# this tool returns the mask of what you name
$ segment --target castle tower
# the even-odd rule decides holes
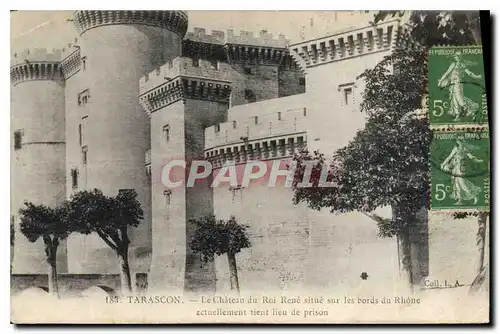
[[[139,227],[130,231],[131,245],[129,251],[132,276],[137,272],[148,272],[151,252],[151,191],[149,178],[144,168],[144,155],[150,148],[150,132],[149,119],[140,109],[138,98],[139,92],[138,80],[154,68],[180,55],[182,38],[187,30],[187,14],[179,11],[76,11],[73,16],[75,25],[80,34],[80,72],[76,81],[72,84],[71,95],[66,98],[67,108],[72,120],[67,126],[67,133],[75,147],[67,150],[78,152],[79,156],[68,159],[67,173],[77,170],[78,185],[73,190],[100,188],[107,195],[116,195],[120,189],[135,189],[144,212],[144,220]],[[76,273],[118,273],[118,266],[114,252],[95,235],[73,237],[68,255],[70,262],[70,271]]]
[[[11,61],[11,188],[11,218],[15,224],[15,241],[12,271],[15,274],[47,273],[48,267],[42,239],[33,244],[25,238],[20,231],[19,209],[24,206],[25,201],[54,207],[64,201],[66,196],[65,187],[65,111],[64,106],[65,92],[64,81],[59,63],[61,52],[57,50],[49,52],[42,48],[15,54]],[[62,243],[58,251],[58,272],[67,272],[66,253],[66,244]]]
[[[205,264],[201,263],[199,254],[192,254],[188,244],[194,231],[194,226],[189,223],[189,219],[202,217],[213,213],[212,190],[207,180],[196,182],[193,187],[185,187],[185,182],[181,187],[170,189],[162,183],[162,172],[164,165],[173,160],[190,162],[195,159],[202,159],[204,146],[204,128],[224,121],[227,115],[231,90],[230,83],[227,79],[228,73],[226,69],[215,66],[206,58],[199,60],[195,58],[179,57],[141,79],[140,86],[140,101],[151,120],[151,150],[146,162],[151,171],[153,212],[153,255],[149,283],[150,291],[168,291],[172,293],[199,291],[207,292],[215,290],[215,274],[213,263]],[[203,48],[202,43],[192,43],[191,47]]]

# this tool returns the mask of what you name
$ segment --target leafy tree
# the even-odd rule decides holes
[[[406,40],[421,46],[421,51],[426,52],[426,47],[437,45],[482,45],[479,11],[412,11],[410,14],[409,30],[404,37]],[[481,212],[483,213],[465,213],[453,214],[454,219],[463,219],[472,216],[477,217],[478,221],[477,241],[478,249],[478,261],[477,272],[478,276],[474,282],[485,282],[484,277],[478,277],[486,273],[484,256],[485,256],[487,224],[489,213]],[[380,11],[375,15],[374,24],[390,16],[395,17],[403,17],[406,11]]]
[[[213,215],[198,219],[192,219],[189,221],[197,226],[196,230],[190,243],[192,251],[201,253],[203,262],[213,261],[215,255],[219,255],[226,254],[228,259],[230,279],[231,289],[239,293],[239,286],[236,262],[236,256],[242,249],[252,247],[247,234],[247,225],[239,224],[234,216],[231,216],[229,220],[217,220]]]
[[[99,189],[94,189],[90,191],[83,191],[73,194],[69,203],[70,220],[77,232],[84,234],[97,233],[102,240],[112,249],[116,252],[121,268],[120,273],[122,290],[124,294],[130,293],[132,289],[128,253],[130,242],[128,235],[128,228],[138,226],[143,218],[143,211],[139,202],[136,198],[137,194],[134,189],[121,190],[116,197],[105,196]]]
[[[427,50],[429,46],[440,44],[472,44],[478,31],[472,31],[472,27],[478,27],[477,14],[462,12],[431,12],[415,11],[410,13],[398,12],[379,12],[375,18],[375,23],[390,15],[397,16],[410,15],[407,31],[401,31],[400,40],[402,48],[396,48],[394,52],[387,56],[372,69],[367,69],[358,78],[364,79],[366,85],[360,110],[368,116],[365,127],[357,133],[348,145],[335,152],[331,161],[327,161],[322,153],[305,151],[295,156],[296,176],[294,183],[294,203],[305,202],[313,209],[329,208],[333,212],[361,211],[375,220],[379,228],[379,235],[386,237],[397,236],[401,265],[411,284],[419,284],[418,265],[411,265],[419,259],[412,259],[411,238],[427,220],[429,181],[428,159],[431,136],[427,119],[418,116],[422,109],[427,93]],[[323,166],[329,167],[328,180],[338,183],[336,187],[325,188],[317,187]],[[313,186],[308,188],[298,186],[306,170],[306,164],[312,164],[311,179]],[[392,219],[387,219],[373,214],[374,209],[386,206],[392,207]]]
[[[19,210],[21,223],[20,225],[22,234],[31,242],[35,242],[41,237],[45,245],[45,252],[47,257],[47,261],[50,267],[48,274],[49,292],[58,297],[57,269],[56,260],[58,246],[71,233],[67,220],[67,205],[63,204],[55,208],[51,208],[44,205],[36,205],[30,202],[25,202],[24,207]]]

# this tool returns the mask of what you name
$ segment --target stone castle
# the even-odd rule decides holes
[[[187,33],[188,15],[181,11],[75,11],[73,20],[80,37],[64,49],[49,51],[37,49],[15,54],[11,60],[12,170],[12,218],[18,230],[18,211],[25,200],[55,206],[77,191],[98,188],[108,195],[116,195],[120,189],[135,189],[146,215],[138,228],[132,229],[130,255],[132,274],[147,273],[149,289],[175,291],[226,291],[230,288],[227,261],[223,256],[206,265],[187,246],[193,231],[188,219],[214,213],[219,219],[235,215],[239,221],[250,225],[252,247],[241,252],[237,259],[241,289],[348,288],[358,288],[360,272],[365,272],[391,288],[398,271],[397,248],[393,240],[378,238],[376,223],[361,213],[337,215],[292,204],[292,189],[283,187],[268,188],[254,181],[249,187],[209,186],[208,181],[170,191],[160,181],[162,167],[170,159],[206,158],[213,164],[215,172],[229,160],[239,166],[256,159],[288,161],[302,146],[330,154],[347,143],[364,124],[364,116],[358,109],[364,87],[357,77],[364,69],[372,68],[395,47],[401,27],[400,19],[389,19],[374,26],[369,23],[314,39],[296,42],[268,33],[207,31],[197,28]],[[62,273],[82,275],[118,273],[115,253],[95,235],[71,235],[59,249],[58,270]],[[43,242],[31,243],[17,232],[12,274],[45,274],[47,270]]]

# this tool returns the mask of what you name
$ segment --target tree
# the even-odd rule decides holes
[[[132,292],[132,288],[128,255],[130,240],[128,236],[128,228],[138,226],[143,218],[143,211],[139,202],[136,198],[138,194],[132,189],[120,190],[117,196],[113,197],[106,196],[99,189],[94,189],[90,191],[83,191],[73,194],[69,203],[70,210],[70,220],[77,232],[84,234],[97,233],[102,240],[116,253],[120,264],[120,273],[122,292],[127,294]]]
[[[47,261],[50,267],[48,273],[49,293],[58,297],[57,266],[56,260],[58,247],[63,240],[67,238],[71,231],[67,222],[67,207],[65,203],[55,208],[51,208],[44,205],[36,205],[30,202],[24,202],[25,207],[19,209],[21,223],[20,225],[22,234],[31,242],[35,242],[41,237],[45,245],[45,252],[47,257]]]
[[[473,44],[478,45],[482,44],[481,36],[480,17],[478,11],[454,11],[450,12],[442,11],[412,11],[410,17],[409,32],[404,38],[411,43],[415,43],[423,47],[422,50],[426,52],[426,47],[434,45],[469,45]],[[478,255],[477,278],[473,281],[480,285],[486,280],[482,277],[486,273],[484,260],[486,243],[486,236],[488,229],[488,223],[489,213],[485,212],[479,213],[465,213],[453,214],[454,219],[463,219],[467,217],[474,216],[478,218],[478,230],[477,235]],[[394,17],[397,16],[401,18],[405,15],[405,11],[380,11],[375,15],[374,24],[390,16]],[[477,289],[474,285],[470,289]]]
[[[357,79],[364,79],[366,85],[360,110],[368,116],[365,127],[356,134],[349,144],[334,153],[332,161],[328,162],[322,153],[305,151],[295,156],[296,172],[294,183],[294,203],[305,202],[313,209],[329,208],[333,212],[362,211],[378,222],[379,235],[387,237],[397,236],[401,266],[411,285],[420,283],[418,256],[412,252],[412,241],[426,223],[428,206],[429,176],[428,158],[431,133],[426,118],[414,117],[421,112],[427,91],[427,50],[430,45],[471,44],[476,34],[471,31],[476,16],[462,12],[431,12],[415,11],[410,13],[407,30],[401,32],[399,43],[404,48],[396,48],[394,52],[387,56],[372,69],[367,69]],[[325,188],[317,187],[323,166],[329,166],[328,181],[336,181],[337,187]],[[298,186],[305,173],[306,164],[313,164],[311,176],[313,187],[307,188]],[[374,215],[373,210],[386,206],[392,207],[392,219],[387,219]],[[397,12],[379,12],[375,17],[374,24],[390,15],[402,16],[409,13]]]
[[[201,253],[203,262],[213,261],[215,255],[221,255],[226,254],[228,259],[230,279],[231,290],[235,290],[239,295],[239,285],[236,262],[236,256],[242,249],[252,247],[247,234],[247,225],[239,224],[234,216],[231,216],[229,220],[217,220],[213,215],[198,219],[191,219],[190,222],[196,225],[196,229],[190,244],[191,249],[195,252]]]
[[[12,272],[12,264],[14,256],[15,235],[15,225],[14,216],[11,216],[10,227],[10,270],[11,274]]]

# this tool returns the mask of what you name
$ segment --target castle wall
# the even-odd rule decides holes
[[[252,246],[237,254],[238,277],[241,291],[246,292],[262,292],[264,287],[267,292],[287,291],[303,287],[305,272],[304,264],[307,259],[310,228],[306,207],[302,204],[296,206],[292,205],[292,193],[291,189],[280,186],[269,188],[266,183],[251,182],[250,187],[232,191],[227,183],[214,189],[214,200],[215,214],[218,219],[228,219],[231,215],[235,216],[238,222],[249,226],[248,230]],[[217,292],[222,294],[230,292],[229,271],[227,257],[223,255],[216,258]]]
[[[11,209],[15,224],[15,242],[12,272],[16,274],[31,273],[46,273],[48,269],[46,259],[44,243],[41,239],[34,243],[29,242],[20,231],[19,209],[24,206],[25,201],[49,206],[53,208],[65,200],[65,141],[64,126],[65,122],[64,107],[64,82],[60,81],[58,70],[53,70],[54,80],[49,78],[29,77],[34,73],[28,73],[28,68],[16,68],[25,75],[24,79],[16,83],[11,90]],[[67,272],[66,245],[64,241],[59,247],[57,259],[58,271]],[[14,148],[15,143],[14,136],[16,131],[21,131],[21,146],[18,150]],[[52,72],[45,68],[46,73]]]
[[[179,101],[151,114],[151,173],[152,195],[152,257],[149,282],[149,291],[166,290],[180,294],[183,290],[186,253],[186,214],[185,187],[174,188],[170,193],[165,193],[166,189],[161,180],[163,166],[170,161],[177,159],[184,160],[185,152],[184,139],[185,135],[184,118],[184,103]],[[168,142],[163,127],[168,125],[170,130]],[[174,169],[172,173],[178,172],[183,174],[183,169]]]
[[[277,98],[279,97],[278,77],[278,67],[275,65],[247,65],[239,63],[232,64],[230,80],[232,82],[233,92],[231,98],[231,104],[234,106],[265,100]],[[252,99],[245,95],[246,90],[250,90],[253,95]],[[251,74],[245,74],[245,68],[251,69]]]
[[[247,188],[235,191],[227,188],[214,189],[215,214],[228,218],[232,213],[242,222],[250,225],[253,247],[238,254],[239,273],[242,291],[255,290],[265,284],[270,290],[303,288],[311,291],[327,288],[340,292],[347,291],[359,292],[374,289],[391,289],[398,274],[397,250],[395,240],[378,238],[378,229],[374,221],[360,213],[333,214],[326,210],[316,211],[308,209],[302,202],[298,207],[292,204],[293,191],[288,188],[251,185]],[[210,158],[228,147],[244,145],[240,138],[246,136],[250,144],[287,133],[291,136],[303,130],[309,150],[318,149],[328,157],[337,149],[346,145],[364,124],[366,118],[358,109],[364,87],[363,81],[355,79],[366,69],[372,68],[390,51],[388,46],[377,52],[317,64],[307,63],[306,93],[247,105],[235,106],[229,110],[228,122],[206,129],[207,152]],[[229,283],[227,261],[224,256],[216,259],[217,287],[228,291]],[[359,278],[363,271],[376,278],[377,285],[363,281]],[[344,88],[351,89],[350,95],[346,98]],[[365,261],[371,256],[378,261]],[[266,158],[262,154],[255,159]],[[278,121],[278,111],[282,119]],[[258,116],[258,124],[253,123]],[[219,158],[213,158],[219,163]]]
[[[139,227],[130,229],[129,234],[132,241],[130,252],[131,272],[148,271],[151,252],[151,201],[150,182],[144,167],[144,154],[150,147],[150,137],[149,120],[140,108],[138,99],[139,91],[138,83],[141,76],[158,66],[180,54],[180,36],[168,30],[144,25],[121,24],[95,27],[85,31],[80,40],[81,56],[86,58],[86,68],[80,75],[80,87],[89,91],[89,102],[76,107],[86,111],[87,116],[85,140],[87,148],[87,162],[86,167],[79,163],[86,175],[86,189],[100,188],[107,195],[116,195],[120,189],[134,188],[144,211],[144,219]],[[112,273],[118,271],[116,257],[111,249],[96,235],[76,236],[71,240],[71,248],[85,252],[71,252],[72,264],[71,271],[78,273]],[[77,130],[78,124],[68,124],[69,131]],[[82,154],[83,147],[75,147]]]

